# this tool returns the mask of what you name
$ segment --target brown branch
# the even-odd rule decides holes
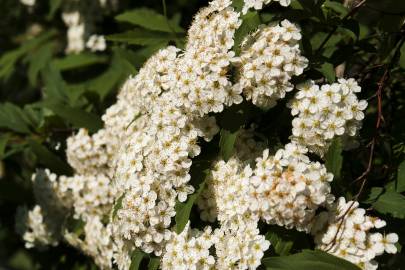
[[[352,208],[355,203],[361,195],[367,182],[367,178],[372,169],[372,166],[375,154],[375,148],[379,135],[379,131],[381,127],[381,123],[385,121],[384,120],[382,109],[382,94],[387,82],[389,81],[390,76],[390,72],[398,57],[399,57],[400,49],[405,42],[405,33],[403,32],[402,36],[398,43],[393,56],[389,64],[385,65],[385,69],[383,75],[377,83],[378,87],[376,92],[372,97],[377,97],[377,117],[375,127],[374,135],[369,144],[368,145],[370,149],[369,154],[367,166],[361,175],[354,180],[354,182],[362,181],[359,190],[352,200],[351,204],[342,216],[338,219],[339,225],[335,235],[333,239],[327,244],[327,249],[324,251],[330,251],[335,244],[340,231],[344,223],[345,218]],[[404,30],[405,25],[401,28]]]

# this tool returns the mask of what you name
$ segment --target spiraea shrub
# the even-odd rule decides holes
[[[204,4],[180,1],[136,4],[119,0],[49,1],[22,0],[18,3],[6,1],[5,8],[17,7],[6,19],[6,23],[27,15],[26,24],[13,25],[3,31],[7,40],[0,61],[1,94],[6,100],[0,107],[1,209],[0,240],[6,244],[0,250],[5,266],[20,269],[84,269],[241,270],[246,269],[309,270],[402,269],[405,258],[402,252],[405,211],[404,113],[405,7],[392,1],[383,4],[378,1],[286,0],[214,0]],[[16,36],[11,30],[25,33]]]

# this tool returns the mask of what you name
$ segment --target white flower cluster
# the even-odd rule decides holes
[[[272,0],[244,0],[244,3],[242,11],[243,14],[246,14],[249,9],[252,8],[257,9],[255,10],[260,10],[264,7],[262,6],[269,4]],[[278,2],[279,2],[280,5],[286,7],[290,5],[291,1],[292,0],[275,0],[272,1]]]
[[[62,198],[66,196],[58,190],[57,175],[50,173],[48,169],[44,171],[39,171],[32,175],[33,186],[35,198],[38,204],[33,207],[33,209],[28,211],[26,207],[20,207],[17,209],[16,222],[16,231],[21,234],[25,242],[25,247],[30,248],[36,246],[43,247],[47,245],[57,245],[60,238],[60,226],[63,221],[65,206],[62,202]]]
[[[92,257],[101,269],[111,269],[112,254],[114,249],[111,233],[111,226],[103,224],[102,220],[107,219],[117,195],[117,190],[112,183],[111,178],[114,173],[114,161],[120,142],[125,136],[127,128],[138,112],[134,104],[129,102],[133,99],[128,90],[131,80],[119,92],[117,103],[110,107],[102,118],[105,123],[105,128],[90,136],[85,129],[81,129],[78,133],[67,140],[67,158],[69,163],[75,171],[75,176],[57,176],[48,170],[40,171],[33,176],[35,197],[38,204],[34,209],[28,212],[20,210],[21,214],[17,216],[17,229],[23,235],[27,246],[55,244],[62,238]],[[83,221],[84,239],[80,238],[75,232],[62,231],[62,221],[69,216]]]
[[[259,266],[264,253],[270,246],[270,242],[266,240],[264,236],[259,234],[257,226],[258,218],[245,216],[239,216],[223,223],[220,228],[212,232],[211,227],[206,227],[203,232],[196,230],[191,230],[188,223],[182,233],[178,234],[173,233],[166,246],[161,265],[162,270],[183,269],[195,269],[199,270],[208,269],[226,270],[233,269],[255,269]],[[214,255],[210,255],[210,250]]]
[[[207,180],[207,189],[204,190],[198,202],[198,205],[201,210],[200,214],[201,220],[213,222],[217,219],[222,222],[233,219],[236,216],[244,215],[248,210],[252,202],[250,194],[250,178],[252,174],[252,170],[249,165],[244,168],[239,160],[235,158],[232,158],[226,162],[222,160],[218,161],[214,166]]]
[[[385,226],[386,222],[378,218],[365,215],[365,209],[359,207],[359,202],[351,201],[346,202],[345,198],[341,197],[335,203],[330,206],[330,211],[321,213],[316,225],[312,233],[315,235],[315,241],[319,249],[324,250],[336,256],[340,257],[358,265],[361,269],[370,270],[374,270],[378,268],[378,263],[373,259],[377,256],[381,255],[385,252],[394,254],[398,251],[395,245],[398,241],[398,235],[394,233],[390,233],[386,235],[378,232],[372,232],[373,229],[379,229]]]
[[[233,34],[240,24],[239,15],[232,8],[218,4],[219,10],[212,5],[204,9],[196,16],[188,34],[188,41],[184,52],[178,56],[179,49],[172,47],[162,50],[150,59],[133,80],[132,92],[139,94],[138,103],[142,112],[140,117],[134,121],[135,126],[139,121],[146,123],[143,127],[131,133],[123,144],[117,164],[116,179],[123,195],[122,208],[118,210],[114,224],[118,238],[123,238],[134,243],[132,248],[139,247],[146,252],[160,255],[170,234],[169,226],[175,214],[174,206],[177,198],[181,201],[185,201],[188,194],[194,193],[194,188],[188,184],[190,177],[189,172],[192,162],[190,158],[200,154],[200,147],[196,144],[199,136],[209,141],[218,131],[214,118],[205,116],[211,112],[221,112],[226,105],[242,102],[242,97],[237,93],[232,92],[232,86],[227,76],[233,54],[229,52],[233,45]]]
[[[188,269],[204,270],[213,269],[215,262],[214,256],[210,255],[209,249],[214,245],[215,237],[212,233],[210,227],[208,227],[202,232],[195,229],[190,229],[189,222],[180,234],[173,233],[165,248],[166,252],[162,257],[161,269],[168,270],[190,270]]]
[[[198,203],[202,220],[212,222],[218,219],[219,228],[206,227],[203,232],[192,228],[190,222],[181,234],[174,233],[172,221],[176,214],[175,207],[177,201],[185,202],[194,189],[190,182],[190,169],[194,158],[200,154],[199,140],[210,141],[218,132],[215,115],[231,105],[242,103],[244,96],[260,107],[270,107],[295,87],[290,83],[291,77],[302,73],[308,62],[301,54],[298,45],[301,35],[297,27],[286,20],[278,24],[260,28],[243,47],[241,57],[236,57],[233,51],[235,30],[241,25],[241,14],[235,11],[230,0],[215,0],[197,14],[188,32],[188,40],[183,51],[172,46],[162,49],[149,59],[135,77],[129,78],[120,91],[117,101],[103,114],[104,128],[91,135],[83,129],[67,140],[67,159],[76,173],[72,176],[57,176],[48,172],[42,188],[37,188],[36,194],[39,206],[34,208],[28,221],[27,244],[31,246],[35,243],[52,244],[61,238],[92,257],[101,269],[130,269],[132,253],[137,250],[162,256],[161,269],[256,269],[270,244],[258,229],[259,221],[313,233],[320,248],[369,268],[373,257],[382,253],[381,243],[388,252],[395,252],[391,244],[396,240],[394,235],[369,234],[368,229],[381,227],[382,221],[365,216],[363,210],[356,210],[345,220],[346,240],[337,242],[331,252],[326,241],[331,238],[339,221],[338,215],[332,208],[325,214],[315,215],[321,206],[329,207],[334,201],[330,186],[333,177],[321,163],[310,161],[308,151],[323,153],[334,136],[346,134],[352,136],[357,132],[366,105],[365,101],[358,101],[355,93],[361,90],[352,78],[335,84],[318,87],[312,82],[299,86],[299,91],[290,105],[294,119],[292,141],[271,155],[265,144],[256,140],[253,128],[239,131],[232,157],[226,162],[220,159],[215,162]],[[83,233],[78,235],[65,229],[60,236],[54,237],[48,223],[61,230],[60,218],[79,218],[83,223]],[[259,9],[269,1],[245,1],[244,12],[252,7]],[[67,21],[81,22],[75,15]],[[280,4],[288,6],[289,0],[279,0]],[[95,47],[101,46],[95,37],[92,42]],[[375,244],[373,256],[368,247]],[[239,72],[234,83],[233,71]],[[340,200],[336,205],[346,205]]]
[[[208,189],[203,192],[199,203],[201,219],[213,222],[217,216],[219,221],[231,220],[234,216],[243,215],[248,212],[256,215],[268,223],[308,232],[310,231],[317,209],[326,203],[330,203],[334,201],[329,182],[333,180],[333,175],[327,172],[325,166],[317,162],[311,162],[306,155],[307,149],[294,143],[289,143],[282,149],[278,150],[274,156],[269,156],[269,149],[264,150],[263,156],[256,159],[256,165],[253,172],[249,165],[243,167],[241,162],[232,157],[227,163],[221,161],[217,162],[208,180]]]
[[[327,151],[332,139],[336,136],[354,136],[361,126],[361,121],[364,117],[364,111],[368,103],[364,100],[358,100],[356,93],[360,92],[361,88],[354,79],[339,79],[338,83],[328,84],[319,87],[312,80],[298,86],[298,90],[293,101],[290,104],[291,112],[295,117],[293,120],[292,139],[309,148],[309,150],[322,155]]]
[[[278,150],[274,156],[269,156],[269,150],[264,150],[263,157],[256,159],[256,167],[250,181],[254,188],[252,193],[253,201],[250,206],[251,211],[258,211],[262,219],[271,224],[275,224],[289,228],[294,228],[300,231],[309,231],[316,211],[318,207],[334,200],[329,183],[333,180],[333,175],[327,172],[326,167],[318,162],[311,162],[306,155],[307,149],[294,143],[289,143],[282,149]]]
[[[85,24],[81,21],[81,17],[79,11],[73,11],[71,12],[66,12],[62,13],[62,18],[64,22],[68,29],[67,32],[67,42],[66,53],[78,53],[84,50],[85,46],[85,42],[84,38],[85,32]]]
[[[236,217],[222,224],[220,229],[215,230],[215,234],[217,239],[215,243],[216,254],[217,260],[215,269],[221,270],[234,269],[256,269],[260,264],[265,251],[270,247],[270,241],[265,240],[265,236],[259,234],[259,229],[257,228],[258,218],[254,216],[250,216],[248,212],[242,217]]]
[[[104,36],[102,35],[93,34],[95,23],[100,20],[102,12],[107,6],[106,0],[86,0],[78,1],[66,0],[62,2],[63,11],[62,14],[62,18],[67,28],[67,42],[66,53],[80,53],[87,48],[94,52],[97,51],[104,51],[106,48],[106,42]],[[115,1],[110,0],[113,6]],[[24,2],[28,0],[20,0]]]
[[[59,178],[58,189],[60,193],[62,193],[72,201],[72,205],[74,212],[74,218],[86,221],[90,218],[95,217],[100,217],[108,215],[115,200],[116,194],[116,189],[112,185],[112,181],[105,174],[99,174],[97,175],[75,175],[71,177],[61,176]]]
[[[275,106],[277,100],[285,97],[286,93],[293,90],[294,86],[290,83],[291,77],[302,74],[304,69],[307,65],[307,59],[301,55],[298,42],[301,38],[301,34],[299,28],[287,20],[283,20],[280,24],[277,23],[270,26],[262,27],[250,37],[254,39],[254,43],[250,46],[245,46],[238,62],[240,66],[240,77],[238,82],[234,87],[244,93],[245,97],[256,105],[265,108],[270,108]]]
[[[105,171],[109,169],[109,165],[111,160],[110,153],[106,153],[107,144],[110,144],[109,137],[104,130],[101,130],[95,134],[90,137],[86,129],[80,129],[78,133],[72,136],[67,139],[67,148],[66,153],[68,162],[75,170],[78,174],[85,175],[95,175],[101,170]]]
[[[36,0],[20,0],[21,4],[25,5],[29,7],[33,7],[36,3]]]
[[[45,222],[43,212],[40,206],[36,205],[33,209],[29,211],[24,207],[18,207],[16,217],[17,222],[16,227],[16,231],[23,236],[22,237],[25,242],[25,248],[31,248],[35,246],[39,246],[40,247],[50,245],[56,246],[58,243],[57,239],[54,234],[53,229],[48,226]]]

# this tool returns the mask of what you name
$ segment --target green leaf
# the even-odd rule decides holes
[[[191,210],[194,204],[204,189],[206,184],[206,175],[207,177],[209,171],[205,170],[204,172],[205,176],[204,181],[200,183],[199,187],[194,194],[190,195],[187,200],[187,201],[182,203],[178,202],[175,207],[176,211],[175,222],[176,220],[176,231],[178,234],[182,232],[186,225],[189,220]]]
[[[3,54],[0,58],[0,79],[7,80],[12,73],[14,72],[14,68],[18,60],[25,55],[30,51],[36,48],[44,42],[52,37],[56,34],[56,31],[51,30],[43,33],[34,38],[29,40],[25,42],[15,50],[9,51]]]
[[[239,55],[241,51],[241,44],[247,35],[257,29],[261,22],[260,17],[257,12],[250,11],[243,15],[242,17],[243,21],[240,27],[236,30],[235,37],[235,41],[233,49],[237,55]]]
[[[125,195],[125,193],[123,194],[118,198],[113,207],[112,215],[112,219],[114,219],[116,217],[118,210],[120,210],[122,207],[122,201]]]
[[[53,64],[58,70],[63,71],[80,68],[92,65],[101,63],[105,63],[107,61],[107,57],[98,55],[92,53],[84,52],[85,53],[77,54],[72,54],[65,56],[67,57],[60,58],[53,60]]]
[[[130,270],[138,270],[141,262],[145,255],[143,252],[137,249],[138,250],[133,251],[131,255],[131,263],[129,269]]]
[[[49,5],[50,9],[48,14],[48,18],[49,20],[53,18],[56,12],[61,5],[62,4],[62,0],[49,0]]]
[[[111,63],[108,68],[102,74],[95,78],[77,84],[73,84],[69,85],[69,88],[78,89],[76,90],[82,93],[87,92],[92,92],[97,94],[100,98],[100,100],[104,100],[107,95],[118,88],[119,84],[124,80],[131,74],[135,74],[136,70],[132,65],[133,55],[129,52],[123,49],[119,48],[114,48],[114,52]],[[127,57],[124,62],[123,58]]]
[[[325,156],[325,165],[328,171],[329,172],[333,174],[335,180],[340,178],[343,159],[342,154],[342,144],[340,139],[339,138],[335,138],[329,148],[328,151]]]
[[[347,261],[319,250],[304,250],[303,252],[287,256],[273,257],[264,258],[262,261],[267,270],[361,270],[357,266]]]
[[[399,65],[403,68],[405,69],[405,43],[401,46],[400,51],[401,54],[400,55]]]
[[[367,196],[367,199],[366,199],[362,202],[365,203],[371,204],[375,202],[378,198],[384,191],[384,188],[380,187],[372,187]]]
[[[237,12],[241,12],[244,4],[244,1],[242,0],[232,0],[232,5],[230,6],[234,7],[234,8]]]
[[[160,259],[158,258],[151,258],[148,264],[148,270],[158,270],[160,263]]]
[[[177,24],[174,24],[174,20],[168,20],[165,16],[158,13],[154,10],[146,8],[139,8],[131,11],[127,11],[115,17],[116,20],[122,22],[127,22],[151,30],[166,32],[170,33],[172,32],[176,32],[180,33],[185,31]]]
[[[342,19],[348,13],[348,9],[341,3],[333,1],[328,1],[330,0],[324,2],[322,6],[328,9],[330,9],[334,11],[339,14]]]
[[[22,109],[15,105],[11,103],[3,103],[5,104],[0,104],[0,127],[15,131],[16,132],[23,133],[27,133],[27,134],[31,133],[29,125],[30,121],[29,117],[26,114]]]
[[[103,123],[99,116],[89,112],[87,112],[79,108],[70,107],[58,102],[45,102],[45,106],[51,110],[57,115],[62,118],[75,127],[80,128],[85,128],[89,130],[89,131],[93,133],[97,131],[103,127]]]
[[[47,43],[30,55],[29,60],[30,64],[28,70],[28,77],[30,82],[32,86],[35,86],[37,83],[38,76],[41,70],[46,67],[47,64],[50,60],[52,56],[52,50],[54,46],[54,43]]]
[[[63,161],[46,147],[42,145],[38,142],[34,140],[30,139],[28,140],[29,144],[31,148],[34,153],[38,158],[38,162],[43,165],[50,169],[53,172],[57,174],[64,175],[69,175],[73,172],[71,168],[67,163]]]
[[[45,84],[45,88],[44,93],[46,98],[58,101],[59,102],[63,102],[69,99],[68,98],[66,87],[66,84],[61,75],[59,71],[52,63],[48,63],[45,68],[42,69],[41,72],[42,77]]]
[[[7,145],[8,142],[10,138],[10,134],[8,133],[2,133],[4,134],[0,134],[0,159],[1,161],[4,157],[5,152]]]
[[[405,219],[405,210],[404,212],[405,204],[405,196],[401,195],[401,194],[394,191],[388,190],[382,194],[378,197],[377,201],[372,204],[375,210],[383,214],[389,214],[396,218]]]
[[[396,184],[396,191],[400,193],[405,191],[405,161],[402,161],[398,168]]]
[[[235,142],[238,135],[239,130],[233,132],[223,129],[221,129],[220,136],[220,140],[219,145],[220,149],[220,153],[222,157],[225,161],[229,160],[233,153],[234,147]]]
[[[289,254],[291,249],[292,249],[294,243],[294,239],[289,239],[285,237],[287,236],[283,234],[279,231],[274,230],[270,230],[270,231],[266,233],[266,239],[270,241],[271,245],[274,249],[277,254],[282,256],[287,255]]]
[[[141,29],[136,29],[122,33],[110,35],[106,36],[106,40],[126,43],[134,45],[153,45],[171,40],[173,36],[171,34]]]
[[[316,69],[319,71],[323,74],[329,83],[333,83],[335,81],[336,77],[334,67],[331,63],[324,62],[319,68]]]
[[[14,269],[25,270],[30,270],[35,269],[35,264],[29,253],[26,249],[19,249],[12,255],[8,261],[7,265],[8,265]]]

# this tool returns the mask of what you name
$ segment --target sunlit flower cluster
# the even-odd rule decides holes
[[[302,74],[304,69],[307,65],[307,59],[301,55],[298,43],[302,37],[299,28],[287,20],[283,20],[280,24],[276,24],[259,28],[260,29],[249,38],[255,41],[250,45],[249,39],[247,40],[240,57],[237,61],[240,66],[240,77],[237,84],[234,87],[240,91],[242,90],[245,97],[259,107],[268,108],[273,107],[278,99],[284,98],[287,92],[292,91],[294,87],[290,82],[291,77]]]
[[[331,205],[329,213],[323,212],[318,219],[313,231],[315,235],[315,241],[319,249],[324,250],[336,256],[340,257],[358,265],[361,269],[370,270],[374,270],[378,268],[378,264],[374,259],[375,257],[383,254],[384,252],[393,254],[397,252],[397,248],[395,245],[398,241],[398,235],[394,233],[384,234],[375,231],[375,229],[380,229],[386,226],[386,222],[378,218],[366,215],[366,210],[359,207],[359,203],[354,201],[347,201],[341,196],[335,203]]]
[[[58,189],[60,193],[66,194],[73,203],[74,217],[82,219],[84,221],[91,217],[108,215],[114,202],[116,195],[116,189],[112,186],[112,182],[108,176],[101,174],[96,175],[75,175],[72,177],[60,176],[59,178]]]
[[[211,228],[207,227],[203,232],[195,229],[191,229],[188,223],[180,234],[173,233],[166,246],[164,255],[162,257],[162,263],[161,268],[165,270],[180,270],[197,269],[199,270],[212,269],[215,263],[214,256],[210,255],[209,250],[215,241],[215,235],[212,235]]]
[[[309,231],[311,225],[317,209],[327,202],[331,202],[334,198],[332,194],[329,182],[333,180],[333,175],[327,172],[325,166],[317,162],[311,162],[306,155],[307,149],[294,143],[289,143],[284,148],[277,151],[274,156],[270,156],[268,150],[263,151],[263,156],[256,160],[256,166],[250,182],[254,188],[252,191],[253,202],[249,205],[252,211],[258,211],[261,217],[268,223],[295,229],[302,231]]]
[[[252,174],[252,170],[249,165],[243,168],[242,164],[237,158],[232,158],[227,162],[221,160],[216,163],[207,180],[207,188],[201,195],[198,205],[201,210],[200,215],[201,219],[207,221],[214,222],[217,217],[219,221],[225,221],[230,220],[237,216],[245,214],[248,210],[251,204],[250,189],[250,178]]]
[[[36,182],[35,193],[38,205],[30,212],[24,211],[19,223],[26,228],[20,230],[29,248],[37,244],[55,244],[62,239],[92,257],[101,269],[129,270],[133,252],[145,252],[153,256],[161,256],[161,269],[257,269],[270,243],[260,231],[261,225],[273,224],[314,234],[319,248],[370,269],[373,264],[372,259],[384,251],[394,253],[395,235],[370,234],[369,230],[386,224],[382,221],[366,216],[361,208],[352,211],[343,219],[345,233],[337,233],[343,237],[330,248],[328,241],[333,238],[346,204],[341,198],[335,205],[330,185],[333,177],[320,162],[311,161],[308,152],[324,153],[335,135],[355,135],[359,128],[367,102],[358,100],[356,94],[360,89],[353,78],[320,88],[312,82],[299,85],[294,99],[289,103],[294,116],[292,141],[275,151],[261,139],[253,124],[250,129],[240,128],[229,160],[219,154],[209,167],[203,189],[197,201],[201,221],[213,223],[201,231],[190,220],[181,234],[175,231],[176,204],[186,202],[196,187],[191,184],[191,166],[202,150],[200,145],[218,139],[219,128],[216,116],[230,106],[243,102],[243,97],[260,107],[269,108],[295,88],[291,81],[292,77],[302,74],[308,62],[299,51],[300,30],[287,20],[268,26],[262,26],[245,40],[238,58],[233,50],[235,32],[242,23],[241,14],[232,7],[230,0],[215,0],[197,14],[189,29],[184,51],[172,46],[159,51],[148,59],[137,75],[127,80],[118,95],[117,102],[108,109],[102,117],[105,127],[93,134],[84,129],[67,139],[67,161],[74,171],[74,176],[58,176],[47,171]],[[250,8],[260,9],[269,1],[244,1],[244,13]],[[78,232],[61,223],[61,219],[82,225]],[[91,42],[96,48],[101,46],[96,36]],[[287,6],[290,1],[280,0],[280,5]],[[68,21],[81,20],[67,16]],[[322,208],[329,210],[317,215]],[[56,230],[62,235],[53,235]]]
[[[328,148],[332,139],[336,136],[355,136],[361,125],[361,121],[364,117],[364,111],[368,103],[364,100],[358,100],[356,93],[360,92],[361,88],[354,79],[339,79],[338,83],[328,84],[320,86],[316,85],[312,80],[297,86],[298,91],[290,105],[292,115],[296,117],[293,120],[292,139],[303,145],[307,146],[311,151],[321,154],[324,154]]]
[[[259,10],[261,9],[266,5],[274,1],[275,2],[279,2],[280,5],[286,7],[290,5],[291,1],[291,0],[249,0],[243,0],[244,3],[242,11],[243,14],[246,14],[249,9],[252,8]]]

